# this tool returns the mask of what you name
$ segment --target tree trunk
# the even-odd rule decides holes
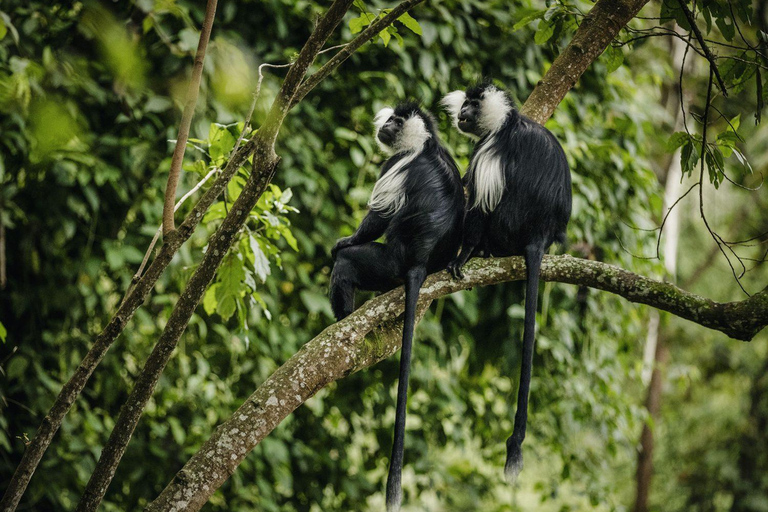
[[[663,379],[662,368],[668,356],[664,338],[660,333],[660,315],[658,311],[651,311],[649,322],[649,332],[645,352],[643,373],[650,372],[650,382],[647,392],[646,406],[649,416],[649,421],[644,423],[640,439],[636,475],[636,496],[634,512],[648,512],[648,501],[653,473],[653,455],[654,445],[653,428],[649,423],[655,422],[659,416]],[[678,199],[682,191],[682,169],[679,148],[673,154],[666,171],[662,216],[666,215],[664,226],[663,260],[667,276],[672,282],[676,282],[678,249],[679,243],[681,219],[680,205],[668,212]],[[676,84],[667,88],[667,110],[675,120],[674,131],[682,128],[683,122],[679,92]],[[686,44],[681,40],[672,36],[669,43],[673,54],[673,68],[683,70]],[[644,383],[648,383],[644,377]]]
[[[634,512],[647,512],[648,508],[647,504],[650,490],[653,471],[653,464],[652,460],[654,445],[653,428],[649,422],[644,423],[640,439],[641,448],[638,453],[638,460],[636,472],[636,498]],[[669,355],[668,350],[664,344],[660,342],[656,346],[653,368],[645,405],[651,421],[655,421],[659,416],[663,379],[663,370]]]

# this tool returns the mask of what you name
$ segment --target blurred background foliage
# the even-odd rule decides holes
[[[0,354],[0,481],[7,481],[48,407],[122,297],[160,221],[165,180],[205,3],[182,0],[137,0],[115,3],[5,0],[0,8],[0,203],[8,246],[8,286],[0,292],[0,321],[8,332]],[[435,111],[443,135],[464,169],[471,149],[436,106],[442,94],[484,76],[495,78],[523,102],[592,4],[533,0],[440,0],[423,5],[374,44],[369,44],[305,99],[288,119],[277,144],[283,163],[191,322],[135,434],[104,503],[104,510],[136,510],[152,499],[210,434],[272,371],[333,320],[326,296],[331,263],[329,247],[359,224],[381,159],[372,141],[372,112],[409,96]],[[640,377],[648,310],[606,294],[550,283],[543,286],[526,460],[521,486],[513,491],[503,481],[504,442],[512,427],[523,311],[519,282],[454,294],[436,302],[418,328],[413,367],[404,484],[408,511],[628,510],[634,496],[634,476],[645,389]],[[662,279],[665,271],[655,255],[657,226],[662,219],[663,176],[676,123],[662,102],[678,79],[666,40],[649,38],[607,50],[566,98],[547,125],[562,141],[573,169],[574,203],[568,251]],[[669,511],[768,510],[768,371],[765,332],[748,345],[664,315],[661,330],[671,352],[664,379],[662,416],[654,425],[657,441],[651,509]],[[393,421],[397,357],[325,388],[261,443],[207,506],[206,510],[320,511],[381,510]],[[110,352],[71,411],[33,479],[24,502],[29,510],[72,510],[121,405],[213,231],[250,171],[247,164],[157,285],[154,293]],[[182,181],[183,193],[223,163],[243,126],[260,63],[288,63],[306,39],[325,2],[282,0],[220,2]],[[683,214],[678,282],[717,301],[744,298],[699,216],[694,196],[680,203]],[[732,142],[752,162],[753,175],[729,158],[723,166],[740,185],[756,186],[768,168],[768,130],[747,121],[760,103],[754,88],[743,88],[719,104],[725,117],[711,128],[715,134],[729,131],[725,120],[742,114],[741,141]],[[730,239],[745,239],[768,230],[768,193],[748,191],[726,184],[705,194],[711,223]],[[346,42],[364,25],[363,15],[392,5],[359,1],[328,45]],[[701,65],[686,74],[685,85],[700,113],[706,93],[706,68]],[[279,84],[279,70],[268,70],[254,117],[258,126]],[[766,270],[753,262],[742,283],[753,292],[766,284]],[[764,238],[740,250],[743,257],[763,258]],[[714,23],[709,37],[728,40],[728,23]],[[635,28],[657,25],[659,20],[634,20]],[[643,12],[656,17],[664,6],[653,4]],[[674,143],[696,145],[695,135]]]

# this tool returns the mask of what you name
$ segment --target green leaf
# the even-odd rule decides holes
[[[352,34],[355,34],[360,32],[367,26],[371,23],[371,20],[375,19],[375,15],[371,13],[364,13],[356,18],[351,19],[349,23],[349,27]]]
[[[3,324],[0,321],[0,342],[3,342],[3,344],[6,340],[7,335],[7,331]]]
[[[677,132],[672,135],[667,142],[666,146],[667,152],[674,152],[675,150],[691,140],[690,135],[686,132],[680,131],[682,132]]]
[[[525,16],[519,21],[513,25],[512,29],[515,31],[519,30],[524,27],[528,25],[534,21],[543,17],[547,12],[547,10],[538,10]]]
[[[216,297],[217,289],[219,286],[218,282],[209,287],[204,296],[203,302],[203,306],[205,311],[208,315],[212,315],[216,312],[218,301]]]
[[[544,44],[553,36],[555,27],[553,23],[545,21],[541,21],[539,24],[538,29],[534,37],[534,42],[538,45]]]
[[[383,42],[385,47],[387,47],[391,39],[391,35],[389,31],[389,27],[388,29],[382,30],[379,34],[379,35]]]
[[[622,65],[624,58],[623,52],[620,47],[616,47],[609,45],[605,51],[602,56],[605,61],[608,73],[610,73],[618,69]]]
[[[410,14],[406,12],[398,18],[400,22],[413,32],[419,35],[422,35],[422,31],[420,26],[417,20],[413,18]]]
[[[249,238],[250,248],[254,256],[254,270],[263,284],[265,282],[271,271],[269,262],[257,239],[252,234]]]
[[[217,313],[221,316],[223,320],[227,320],[233,315],[236,310],[236,303],[234,297],[230,295],[226,295],[218,304],[217,309]]]
[[[5,36],[6,35],[8,30],[3,20],[1,18],[0,20],[0,40],[2,40]]]

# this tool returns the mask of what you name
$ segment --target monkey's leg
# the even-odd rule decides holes
[[[384,244],[373,242],[345,248],[340,250],[337,254],[331,278],[330,291],[330,301],[337,320],[341,320],[350,314],[354,309],[354,294],[356,289],[371,291],[382,291],[390,289],[398,285],[397,276],[399,272],[399,265],[389,253]]]
[[[402,500],[401,475],[403,463],[405,423],[406,419],[407,391],[410,369],[410,363],[415,322],[415,316],[420,287],[423,283],[427,275],[426,266],[419,266],[408,271],[406,275],[405,290],[405,306],[402,347],[398,388],[396,415],[393,446],[388,477],[386,494],[387,512],[398,512]]]
[[[515,417],[513,433],[507,440],[507,459],[505,465],[505,476],[510,483],[514,483],[523,467],[522,446],[526,431],[528,402],[533,359],[535,327],[539,278],[539,274],[543,253],[543,247],[539,244],[532,244],[525,247],[525,257],[527,269],[527,284],[525,300],[525,313],[521,372],[518,393],[517,409]]]

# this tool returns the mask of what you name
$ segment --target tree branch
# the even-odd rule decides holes
[[[154,512],[177,510],[198,511],[214,491],[232,474],[248,453],[284,419],[320,389],[330,383],[374,364],[394,354],[400,348],[404,294],[401,286],[369,301],[347,318],[330,326],[306,344],[259,387],[231,417],[220,426],[146,510]],[[673,285],[653,280],[601,262],[566,256],[544,256],[541,271],[541,280],[587,286],[619,295],[632,302],[649,305],[743,340],[749,340],[768,323],[768,288],[742,302],[718,303],[682,290]],[[496,259],[473,259],[465,268],[465,279],[453,280],[446,271],[430,275],[420,291],[420,308],[426,308],[431,301],[457,291],[509,281],[525,280],[525,265],[522,256]]]
[[[348,43],[317,71],[304,80],[296,94],[291,105],[291,109],[305,97],[308,93],[337,68],[364,44],[375,37],[402,15],[425,0],[405,0],[394,8],[386,15],[378,19],[371,24],[354,39]]]
[[[599,57],[624,26],[635,16],[649,0],[598,0],[582,22],[569,45],[556,59],[546,74],[539,82],[521,110],[523,114],[542,124],[546,122],[567,93],[596,58]]]
[[[696,38],[700,45],[705,57],[709,62],[712,70],[717,80],[720,89],[724,96],[728,97],[727,89],[721,76],[717,66],[716,59],[708,45],[706,44],[704,36],[695,22],[694,15],[688,7],[685,0],[677,0]],[[735,15],[732,23],[736,23]]]
[[[167,235],[175,229],[174,218],[175,197],[192,120],[199,92],[205,56],[214,20],[218,0],[208,0],[198,45],[195,56],[193,69],[188,88],[177,140],[175,146],[166,187],[163,212],[163,234]]]

